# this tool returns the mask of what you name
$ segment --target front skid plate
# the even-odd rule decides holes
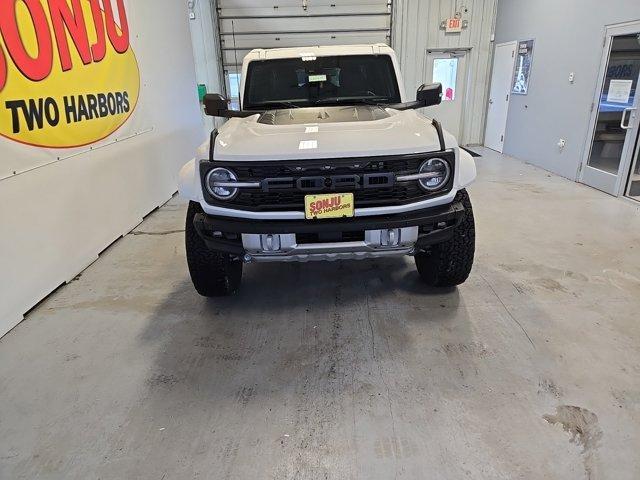
[[[295,262],[326,261],[349,260],[361,260],[377,258],[394,257],[410,255],[414,252],[412,247],[410,248],[402,248],[390,250],[384,250],[372,252],[353,252],[331,253],[306,254],[288,255],[245,255],[245,262],[249,263],[253,262],[260,263],[287,262]]]

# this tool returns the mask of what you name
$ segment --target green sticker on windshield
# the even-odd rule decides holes
[[[315,82],[324,82],[327,80],[327,76],[325,75],[309,75],[308,80],[310,83]]]

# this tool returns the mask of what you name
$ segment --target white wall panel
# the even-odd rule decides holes
[[[227,36],[232,36],[234,31],[236,36],[257,32],[261,32],[265,34],[290,32],[301,33],[317,30],[330,30],[339,32],[364,29],[384,32],[388,30],[388,19],[386,15],[372,16],[355,16],[315,17],[311,16],[305,17],[277,17],[221,19],[220,23],[221,29]]]
[[[237,63],[241,64],[244,57],[250,51],[258,45],[262,48],[280,48],[285,44],[301,46],[332,45],[355,44],[365,44],[380,43],[381,39],[380,34],[352,33],[347,32],[337,36],[329,34],[313,34],[281,35],[277,38],[260,35],[249,35],[236,37],[235,48],[232,41],[229,48],[223,49],[224,64],[229,66],[228,70],[233,73],[237,70],[233,66]]]
[[[464,144],[480,144],[483,139],[487,96],[491,66],[492,50],[491,37],[496,19],[497,0],[394,0],[393,5],[394,14],[393,23],[392,46],[398,54],[407,92],[414,92],[421,83],[429,83],[429,79],[425,78],[427,49],[470,49],[468,65],[469,80],[466,95],[466,106],[463,122],[464,126],[460,142]],[[439,28],[441,21],[447,18],[452,18],[457,11],[462,11],[464,20],[469,20],[469,26],[460,33],[447,33]]]
[[[300,9],[303,4],[303,0],[218,0],[219,7],[225,9],[237,8],[248,9],[269,8],[273,10],[279,10],[290,7]],[[386,1],[374,0],[308,0],[307,3],[310,8],[330,7],[335,8],[340,8],[366,5],[368,7],[375,4],[386,3]]]
[[[151,131],[96,149],[74,149],[75,156],[0,181],[0,325],[0,335],[4,334],[21,320],[25,312],[62,283],[68,281],[93,261],[102,250],[141,221],[144,215],[167,200],[176,191],[178,171],[205,138],[197,97],[193,55],[185,4],[171,0],[131,0],[126,2],[131,30],[131,43],[138,60],[142,81],[139,108],[136,112]],[[40,150],[1,138],[0,143],[0,163],[9,158],[22,159],[26,165]]]
[[[199,0],[195,5],[193,11],[195,18],[190,20],[190,26],[196,69],[196,79],[198,84],[206,85],[208,93],[224,93],[224,80],[220,58],[220,51],[218,43],[218,35],[215,9],[211,0]],[[211,130],[222,123],[222,119],[205,116],[203,111],[202,115],[207,130]]]
[[[294,7],[280,5],[275,9],[271,4],[275,2],[261,2],[262,7],[246,8],[222,7],[222,3],[218,2],[224,17],[227,18],[247,16],[274,17],[280,17],[305,15],[312,17],[315,15],[334,15],[338,13],[342,15],[349,14],[356,14],[369,15],[378,13],[383,14],[388,13],[388,4],[384,1],[369,0],[369,3],[354,4],[350,4],[342,2],[331,2],[335,6],[318,4],[317,2],[309,3],[309,8],[305,11],[302,7],[302,2],[298,2]],[[232,5],[236,2],[224,2],[228,5]]]

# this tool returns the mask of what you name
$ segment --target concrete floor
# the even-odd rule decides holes
[[[478,162],[480,179],[471,189],[477,217],[478,261],[469,282],[457,289],[437,292],[420,285],[411,260],[248,266],[240,295],[210,302],[195,294],[186,271],[182,233],[185,204],[176,198],[117,243],[75,281],[55,293],[0,342],[0,479],[9,479],[428,479],[640,479],[640,208],[484,149]]]

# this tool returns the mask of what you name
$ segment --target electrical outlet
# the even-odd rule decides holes
[[[561,138],[557,144],[559,149],[562,150],[566,147],[566,140]]]
[[[569,75],[569,81],[572,85],[574,83],[575,79],[575,73],[573,72],[572,71]]]

